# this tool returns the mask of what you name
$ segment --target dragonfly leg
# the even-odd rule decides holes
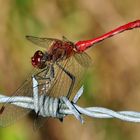
[[[33,76],[37,79],[35,80],[39,80],[46,79],[44,80],[51,78],[51,79],[54,78],[54,69],[53,65],[51,65],[49,66],[36,74]],[[40,76],[40,74],[42,74],[45,70],[45,74],[44,72],[43,76]],[[50,73],[48,75],[48,73],[50,69]]]
[[[66,97],[69,99],[73,89],[75,82],[75,76],[68,71],[58,63],[56,63],[58,67],[64,71],[66,75],[68,75],[72,81],[71,80],[71,84],[68,92]]]
[[[35,80],[41,80],[43,77],[39,75],[41,74],[45,71],[44,75],[45,74],[46,76],[49,71],[50,67],[48,65],[48,67],[44,69],[33,76],[37,79]]]
[[[48,83],[52,83],[51,82],[54,78],[54,67],[55,66],[51,65],[41,71],[35,75],[34,76],[35,78],[38,82],[38,86],[43,86],[44,85],[45,86],[46,85],[46,81],[48,81]],[[42,82],[39,82],[40,81]]]

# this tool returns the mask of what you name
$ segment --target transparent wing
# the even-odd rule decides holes
[[[55,66],[55,78],[53,83],[47,94],[47,95],[55,97],[66,96],[68,93],[71,83],[72,80],[71,79],[65,72],[56,65]],[[64,61],[58,63],[63,67],[63,68],[73,75],[76,79],[75,84],[73,90],[71,94],[77,94],[74,92],[76,92],[75,90],[81,86],[83,77],[84,75],[85,68],[80,64],[78,62],[74,57],[70,57],[70,58]]]
[[[84,67],[90,67],[92,64],[92,60],[90,56],[85,52],[81,52],[83,53],[76,53],[74,56],[74,57],[78,62],[80,64]]]
[[[38,131],[47,121],[47,118],[46,118],[39,116],[36,118],[35,118],[33,126],[34,131]]]
[[[35,44],[41,47],[46,48],[50,47],[56,40],[57,40],[59,39],[47,38],[42,38],[31,36],[26,36],[26,39]]]
[[[7,101],[8,102],[1,104],[0,102],[0,109],[3,108],[3,110],[0,115],[0,125],[1,127],[5,127],[10,125],[12,124],[19,119],[31,111],[30,109],[26,109],[24,108],[18,107],[9,103],[12,98],[12,97],[17,96],[25,96],[32,97],[33,95],[32,77],[32,75],[37,73],[38,72],[37,70],[33,70],[29,75],[28,77],[21,85],[12,95]]]

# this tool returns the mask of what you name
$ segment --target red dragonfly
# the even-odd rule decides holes
[[[85,51],[92,46],[106,39],[124,31],[140,27],[140,20],[136,20],[138,21],[131,22],[115,29],[99,37],[90,40],[80,41],[74,43],[68,40],[67,40],[64,36],[62,40],[51,38],[42,38],[30,36],[26,36],[27,39],[33,43],[41,47],[45,48],[44,52],[39,50],[35,52],[35,53],[31,59],[32,64],[36,69],[30,74],[35,75],[35,76],[39,83],[39,88],[40,94],[46,94],[50,96],[57,96],[64,95],[68,97],[66,98],[70,98],[73,91],[80,80],[80,76],[83,71],[83,67],[87,67],[89,66],[91,62],[90,58],[86,53]],[[16,107],[13,105],[6,104],[3,106],[2,104],[2,107],[0,111],[0,126],[6,126],[12,123],[19,118],[31,110],[27,110]],[[33,91],[32,84],[32,80],[30,75],[29,78],[21,85],[15,93],[14,91],[14,96],[32,96]]]
[[[51,88],[52,87],[50,92],[46,92],[49,93],[51,97],[52,96],[54,95],[56,97],[64,94],[65,96],[66,94],[67,98],[70,98],[73,88],[76,82],[79,82],[80,74],[82,74],[82,67],[87,67],[89,66],[91,62],[90,58],[86,52],[80,53],[76,50],[76,47],[73,42],[70,41],[65,37],[64,36],[62,40],[51,38],[41,38],[30,36],[26,36],[27,39],[33,43],[46,49],[47,49],[47,51],[43,52],[39,50],[35,52],[34,56],[31,59],[32,65],[36,68],[41,70],[40,72],[36,74],[36,78],[39,79],[45,78],[46,81],[46,76],[42,76],[38,74],[42,74],[47,71],[49,66],[50,75],[54,82],[54,85],[51,84]],[[64,87],[61,85],[65,85]],[[60,88],[61,86],[61,89],[57,89]],[[66,82],[66,84],[63,83]],[[66,85],[67,87],[67,88],[65,87]],[[62,80],[62,84],[61,82]],[[54,87],[55,85],[55,89]],[[58,93],[59,91],[59,95]]]

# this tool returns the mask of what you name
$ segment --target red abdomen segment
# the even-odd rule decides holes
[[[84,51],[93,45],[100,42],[100,41],[104,41],[103,40],[113,36],[126,30],[130,30],[134,28],[139,28],[140,26],[140,20],[137,20],[133,22],[130,22],[113,30],[99,37],[89,40],[81,41],[77,41],[79,42],[75,43],[76,48],[78,52],[82,52]]]

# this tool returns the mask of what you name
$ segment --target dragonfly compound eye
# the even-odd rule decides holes
[[[31,59],[31,62],[34,67],[39,68],[41,69],[45,67],[45,64],[43,60],[42,62],[42,59],[44,55],[45,54],[41,51],[40,50],[36,51],[34,55]]]

